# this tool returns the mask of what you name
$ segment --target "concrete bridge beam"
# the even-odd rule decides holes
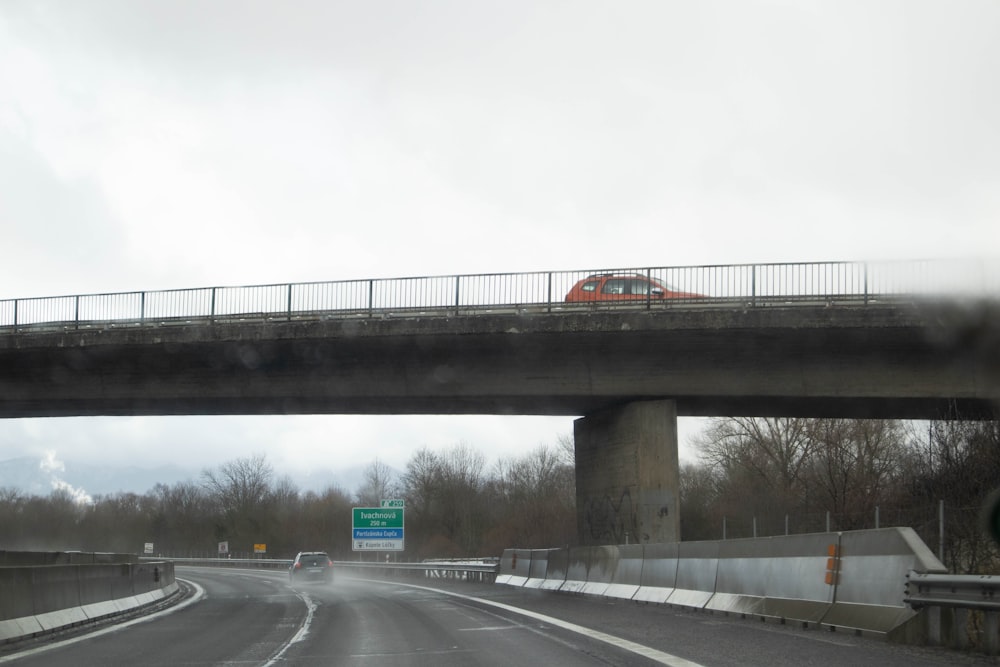
[[[578,537],[582,545],[676,542],[680,540],[678,439],[676,402],[671,399],[634,402],[594,413],[574,421]]]

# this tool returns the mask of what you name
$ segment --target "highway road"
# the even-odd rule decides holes
[[[419,579],[408,582],[383,582],[338,577],[333,584],[289,585],[283,572],[177,567],[177,576],[189,591],[186,598],[168,610],[120,624],[0,650],[0,664],[60,666],[103,665],[280,665],[303,666],[320,665],[418,667],[542,665],[668,665],[686,667],[883,665],[889,667],[996,665],[995,659],[943,649],[907,647],[855,636],[633,602],[549,593],[505,586]]]

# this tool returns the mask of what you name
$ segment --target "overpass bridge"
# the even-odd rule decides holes
[[[601,273],[652,279],[686,295],[676,298],[610,296],[607,300],[568,303],[563,296],[594,271],[448,276],[65,296],[0,301],[0,418],[100,415],[308,414],[312,413],[576,415],[578,522],[583,544],[614,540],[597,521],[625,527],[648,542],[673,541],[678,534],[676,416],[835,416],[861,418],[995,418],[1000,401],[1000,267],[989,262],[827,263],[621,269]],[[630,516],[596,518],[590,507],[627,496]]]

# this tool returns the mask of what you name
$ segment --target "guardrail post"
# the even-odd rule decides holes
[[[751,283],[751,306],[756,308],[756,285],[757,269],[757,265],[751,265],[752,272]]]
[[[80,297],[77,295],[74,299],[75,304],[74,327],[75,329],[79,329],[79,301]]]
[[[293,288],[291,283],[290,285],[289,283],[287,293],[287,320],[289,321],[291,320],[292,304],[292,292]]]
[[[19,303],[18,299],[14,299],[14,304],[13,323],[16,329],[18,322],[18,303]]]
[[[455,280],[455,301],[456,315],[460,305],[460,283],[461,277],[456,275]]]
[[[969,613],[968,609],[959,607],[953,610],[952,634],[950,643],[953,648],[960,649],[964,649],[968,643],[968,619]]]
[[[985,611],[983,619],[983,648],[988,655],[995,656],[1000,650],[1000,613],[993,611]]]
[[[373,314],[373,302],[374,280],[369,278],[368,283],[368,313],[370,318]]]
[[[216,293],[217,288],[213,287],[211,290],[211,296],[210,319],[213,324],[215,320]]]
[[[145,291],[140,293],[140,322],[145,322],[145,299],[146,295]]]
[[[942,642],[942,609],[939,605],[926,608],[927,634],[927,643],[932,646],[940,646]]]

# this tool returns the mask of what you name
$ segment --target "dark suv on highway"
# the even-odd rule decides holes
[[[301,581],[318,581],[328,583],[333,581],[333,563],[326,552],[300,552],[296,557],[289,570],[289,581],[293,583]]]

